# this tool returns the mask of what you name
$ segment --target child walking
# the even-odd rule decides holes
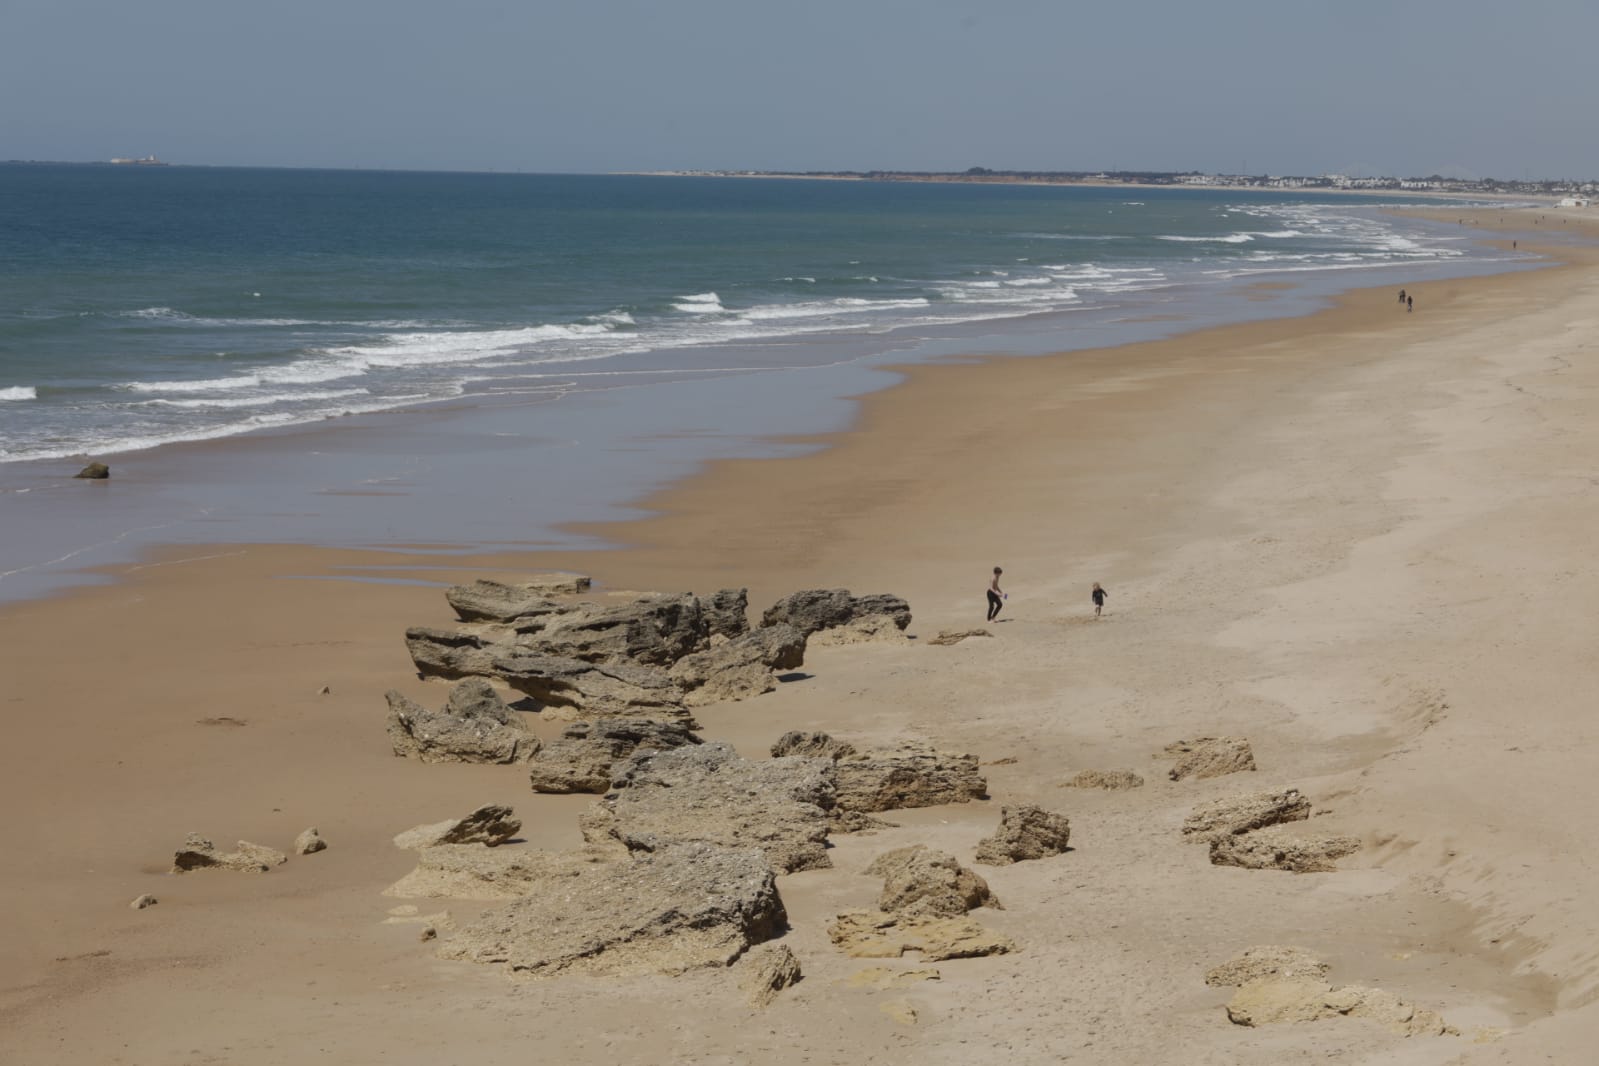
[[[1098,582],[1094,582],[1091,595],[1094,606],[1094,614],[1096,618],[1100,617],[1105,602],[1108,597],[1108,593],[1104,590]]]

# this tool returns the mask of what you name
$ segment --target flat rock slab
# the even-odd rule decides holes
[[[1238,1025],[1252,1027],[1268,1024],[1312,1022],[1341,1016],[1370,1018],[1384,1024],[1394,1033],[1402,1036],[1459,1034],[1435,1012],[1418,1008],[1386,990],[1353,986],[1334,987],[1317,978],[1268,976],[1252,979],[1239,988],[1226,1007],[1229,1020]]]
[[[446,600],[462,621],[509,623],[523,619],[555,615],[571,609],[550,598],[552,592],[545,587],[531,583],[510,584],[486,579],[479,579],[469,584],[451,586],[445,593]],[[576,582],[568,582],[565,587],[571,588]]]
[[[661,668],[628,663],[597,663],[540,653],[518,645],[496,645],[489,654],[489,676],[497,677],[545,707],[568,707],[585,716],[627,715],[688,718],[681,687]]]
[[[427,846],[419,851],[417,868],[383,891],[383,895],[400,898],[452,898],[470,900],[509,900],[533,893],[560,893],[569,890],[580,875],[594,865],[626,858],[623,849],[585,849],[573,851],[549,851],[511,847],[490,847],[480,844]]]
[[[1204,779],[1257,769],[1248,739],[1237,737],[1202,737],[1175,742],[1164,749],[1164,754],[1176,760],[1168,772],[1169,780]]]
[[[963,630],[942,630],[935,636],[927,640],[928,645],[949,646],[971,638],[991,638],[994,634],[985,628]]]
[[[220,852],[211,841],[191,833],[181,848],[176,851],[171,873],[181,873],[202,869],[219,869],[263,873],[287,861],[288,856],[284,853],[268,847],[241,840],[237,842],[235,850],[231,852]]]
[[[896,748],[858,751],[839,757],[835,762],[838,807],[844,810],[871,813],[889,810],[968,802],[987,797],[986,780],[978,771],[979,762],[976,755],[945,753],[919,743],[906,743]]]
[[[1116,791],[1143,787],[1145,781],[1143,777],[1131,770],[1093,770],[1082,770],[1069,779],[1061,783],[1060,787],[1085,788],[1093,788]]]
[[[639,717],[605,717],[576,722],[566,728],[560,738],[538,751],[529,762],[530,783],[533,791],[543,793],[603,793],[609,790],[615,767],[637,751],[661,751],[701,743],[688,721],[651,719]]]
[[[753,944],[772,939],[786,930],[786,916],[767,857],[758,848],[728,849],[698,843],[669,846],[628,860],[594,865],[566,882],[566,891],[533,893],[489,911],[442,943],[440,957],[503,965],[514,975],[533,978],[577,973],[592,976],[675,975],[695,968],[728,966]]]
[[[945,918],[922,916],[898,916],[880,912],[857,911],[840,914],[828,928],[828,935],[835,945],[851,957],[874,958],[895,958],[912,951],[919,953],[925,962],[1009,953],[1017,948],[1011,939],[987,929],[969,917]]]
[[[1296,788],[1224,798],[1195,807],[1181,828],[1184,839],[1207,842],[1281,823],[1306,820],[1310,816],[1311,804]]]
[[[1358,851],[1362,841],[1352,836],[1301,831],[1295,826],[1280,826],[1242,834],[1222,837],[1211,842],[1210,861],[1215,865],[1259,869],[1272,869],[1298,873],[1329,872],[1337,869],[1336,860]]]
[[[662,752],[637,752],[618,770],[613,791],[579,818],[584,839],[596,845],[618,840],[632,851],[656,851],[673,843],[702,842],[729,848],[761,847],[777,870],[784,872],[830,867],[826,844],[834,798],[831,761],[822,759],[790,758],[755,761],[743,759],[726,743],[714,742]]]
[[[1070,837],[1070,823],[1066,816],[1033,805],[1003,806],[1001,820],[994,834],[978,843],[975,858],[977,862],[996,866],[1057,855],[1067,851]]]

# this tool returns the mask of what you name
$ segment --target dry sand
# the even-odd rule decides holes
[[[1599,516],[1598,367],[1599,255],[1563,244],[1559,270],[1415,286],[1416,312],[1402,313],[1388,290],[1356,292],[1325,313],[1107,351],[915,369],[906,385],[866,400],[858,426],[806,458],[722,463],[651,501],[660,516],[609,532],[630,547],[589,556],[450,560],[449,567],[583,568],[608,587],[698,591],[748,584],[755,609],[796,588],[840,585],[907,596],[919,635],[980,625],[988,569],[1003,564],[1011,596],[991,641],[814,649],[803,678],[757,700],[698,711],[707,732],[754,756],[786,729],[823,728],[853,740],[915,735],[984,757],[992,801],[890,814],[898,829],[835,838],[835,868],[780,879],[805,980],[756,1014],[727,975],[510,984],[493,968],[437,960],[378,892],[413,865],[388,839],[398,830],[498,800],[525,816],[529,846],[571,846],[586,797],[533,796],[519,768],[421,765],[391,756],[382,728],[387,687],[438,704],[444,687],[414,680],[400,630],[450,618],[438,588],[336,581],[348,565],[430,566],[439,559],[277,547],[169,550],[100,587],[0,611],[6,720],[0,795],[13,827],[0,873],[0,1062],[23,1064],[688,1062],[1497,1063],[1588,1061],[1599,987],[1599,883],[1590,813],[1599,794],[1591,736],[1598,584],[1588,554]],[[1034,802],[1072,817],[1072,853],[983,872],[1007,908],[982,918],[1023,945],[1016,955],[938,963],[942,979],[884,992],[845,983],[877,960],[846,959],[826,943],[826,919],[872,901],[877,884],[858,872],[883,849],[925,841],[965,860],[1008,802]],[[1362,1018],[1250,1029],[1230,1025],[1204,970],[1260,943],[1299,944],[1329,961],[1333,982],[1378,985],[1443,1015],[1462,1035],[1403,1039]],[[1338,872],[1303,875],[1213,867],[1177,830],[1196,802],[1281,785],[1301,788],[1323,813],[1313,824],[1365,842]],[[261,875],[164,873],[186,832],[280,846],[314,823],[331,847]],[[1247,735],[1260,768],[1247,775],[1171,783],[1151,756],[1170,741],[1201,734]],[[1136,768],[1149,784],[1130,793],[1058,788],[1082,768]],[[394,573],[452,583],[484,573],[442,566]],[[1087,590],[1098,579],[1112,595],[1105,618],[1094,622]],[[1524,248],[1535,216],[1505,213]],[[160,905],[136,912],[126,904],[147,891]]]

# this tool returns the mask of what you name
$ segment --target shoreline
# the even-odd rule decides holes
[[[1468,1034],[1440,1051],[1470,1054],[1473,1027],[1520,1030],[1482,1055],[1558,1038],[1594,996],[1584,926],[1579,834],[1564,854],[1546,848],[1572,798],[1525,786],[1549,776],[1582,789],[1582,751],[1555,742],[1580,723],[1583,579],[1570,577],[1593,506],[1574,484],[1594,439],[1560,328],[1597,304],[1594,254],[1563,247],[1573,266],[1420,285],[1416,313],[1398,318],[1386,291],[1358,290],[1329,311],[1061,357],[985,359],[910,368],[902,384],[866,396],[854,425],[798,458],[719,461],[641,502],[654,516],[606,529],[623,546],[608,552],[433,556],[282,546],[165,549],[106,586],[0,608],[0,635],[32,668],[8,703],[20,718],[4,795],[29,812],[41,794],[60,797],[23,831],[34,868],[3,873],[5,894],[41,916],[0,945],[20,983],[0,990],[0,1012],[21,1061],[91,1061],[129,1043],[140,1062],[195,1047],[262,1064],[304,1047],[417,1062],[471,1033],[485,1062],[517,1061],[531,1035],[585,1061],[615,1039],[642,1061],[757,1052],[747,1015],[711,978],[505,985],[489,968],[437,963],[404,927],[382,927],[379,888],[410,867],[386,835],[500,794],[519,808],[535,846],[573,846],[572,819],[590,797],[529,796],[516,768],[415,766],[386,752],[380,717],[384,686],[436,705],[443,688],[411,679],[399,629],[446,618],[436,588],[283,578],[287,575],[455,580],[559,565],[595,573],[610,589],[750,587],[754,609],[795,588],[826,584],[907,596],[920,634],[973,624],[985,567],[1002,561],[1014,593],[994,640],[956,646],[817,649],[805,680],[753,701],[704,708],[705,731],[751,755],[787,728],[823,728],[854,738],[916,734],[983,755],[992,802],[893,814],[901,829],[837,839],[836,869],[781,879],[808,980],[761,1019],[774,1062],[830,1052],[906,1062],[1009,1041],[1014,1062],[1048,1062],[1075,1051],[1115,1061],[1275,1063],[1292,1050],[1343,1048],[1343,1061],[1381,1061],[1395,1038],[1350,1019],[1255,1031],[1230,1026],[1195,971],[1250,943],[1312,941],[1344,980],[1380,983],[1441,1012]],[[943,980],[910,996],[923,1021],[908,1028],[839,983],[851,970],[818,933],[826,917],[873,890],[855,871],[880,850],[923,839],[961,854],[1011,802],[1037,802],[1072,815],[1074,855],[985,873],[1009,908],[986,919],[1024,943],[1016,956],[942,964]],[[1219,870],[1169,837],[1196,800],[1293,783],[1366,845],[1334,875]],[[1182,735],[1247,734],[1262,763],[1257,782],[1152,783],[1127,795],[1054,790],[1068,769],[1130,765],[1154,777],[1148,754]],[[271,841],[315,822],[333,850],[257,879],[161,876],[160,856],[190,830]],[[1510,627],[1489,604],[1508,594],[1539,596],[1540,611]],[[1079,603],[1090,579],[1106,579],[1111,613],[1096,626]],[[64,1032],[59,1021],[93,995],[103,1032]],[[1517,691],[1540,706],[1537,722],[1505,722],[1496,709]],[[1506,641],[1537,676],[1483,661]],[[492,1004],[503,1028],[486,1035],[464,1006]],[[647,1035],[681,1024],[685,996],[697,1018],[658,1048]],[[147,889],[164,905],[130,916],[124,904]],[[1478,815],[1500,802],[1514,839]],[[247,719],[239,729],[196,724],[219,714]],[[1509,788],[1490,798],[1475,787],[1495,773]],[[547,1033],[549,1015],[571,1019],[571,1032]],[[430,1016],[408,1002],[453,1004]]]

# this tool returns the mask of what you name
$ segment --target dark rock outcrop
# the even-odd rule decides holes
[[[770,626],[782,623],[790,624],[807,636],[822,630],[847,625],[853,621],[875,615],[886,615],[892,618],[895,626],[902,630],[909,625],[911,618],[909,605],[900,597],[882,593],[855,598],[847,589],[816,589],[797,592],[779,601],[765,611],[762,617],[762,626]]]
[[[538,751],[529,764],[532,791],[544,793],[604,793],[609,789],[615,766],[639,751],[660,751],[701,743],[688,722],[634,717],[606,717],[576,722],[566,728],[560,738]]]
[[[1069,821],[1066,816],[1048,811],[1033,805],[1003,806],[1000,824],[995,833],[979,842],[975,856],[977,862],[996,866],[1057,855],[1067,851],[1070,834]]]
[[[679,660],[669,671],[670,675],[684,690],[686,703],[690,706],[751,698],[776,688],[776,671],[796,669],[804,663],[806,637],[788,624],[780,624],[754,630],[736,638]]]
[[[403,849],[418,849],[447,844],[482,844],[494,846],[513,838],[520,830],[522,824],[509,806],[492,804],[479,807],[465,817],[415,827],[396,836],[393,841],[396,847]]]
[[[702,607],[708,638],[722,637],[732,640],[749,632],[747,588],[729,588],[717,591]]]
[[[483,678],[467,678],[455,684],[442,711],[430,711],[392,690],[385,694],[389,707],[388,734],[395,754],[428,762],[467,762],[504,764],[527,761],[540,747],[539,739],[524,729],[515,712],[510,711],[491,685]]]

